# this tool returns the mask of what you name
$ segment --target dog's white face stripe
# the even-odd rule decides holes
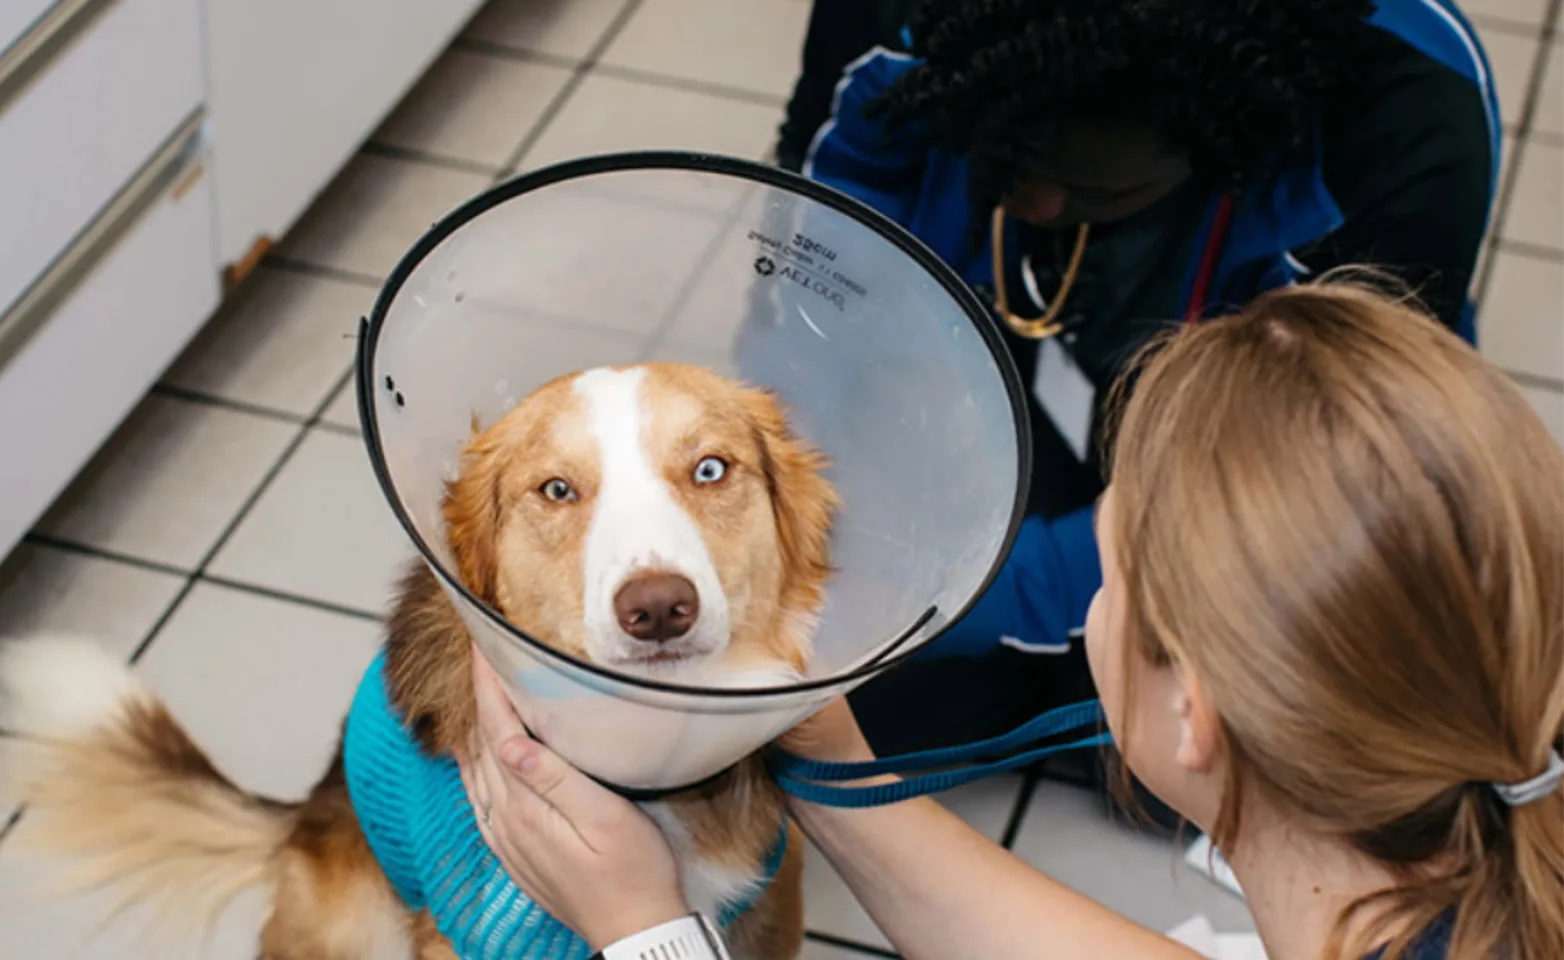
[[[729,639],[729,610],[725,594],[699,528],[675,498],[664,477],[664,471],[645,442],[650,411],[643,404],[644,369],[635,368],[623,370],[597,369],[578,376],[573,387],[588,409],[589,426],[598,451],[600,483],[583,551],[584,614],[587,651],[598,662],[621,662],[646,644],[622,631],[613,606],[618,587],[637,572],[651,570],[682,575],[696,587],[700,606],[698,619],[688,634],[663,646],[696,655],[721,651]]]

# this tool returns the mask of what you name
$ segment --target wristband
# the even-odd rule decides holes
[[[677,957],[683,960],[731,960],[718,934],[701,914],[691,914],[623,939],[603,949],[591,960],[664,960]]]

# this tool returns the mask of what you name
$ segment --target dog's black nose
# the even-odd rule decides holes
[[[644,641],[661,642],[682,636],[691,629],[699,615],[699,596],[692,582],[683,576],[659,573],[639,576],[625,582],[614,596],[614,610],[621,628],[631,636]]]

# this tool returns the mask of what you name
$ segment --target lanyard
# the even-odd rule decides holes
[[[883,805],[942,791],[1029,765],[1045,757],[1066,751],[1111,745],[1112,735],[1102,729],[1105,723],[1100,700],[1089,700],[1048,711],[1008,733],[973,743],[856,763],[831,763],[809,760],[772,747],[767,755],[768,765],[777,783],[791,796],[825,806],[858,808]],[[1062,332],[1065,326],[1056,319],[1077,273],[1087,237],[1087,227],[1080,228],[1062,288],[1044,317],[1033,321],[1009,313],[1003,278],[1003,212],[996,209],[993,224],[993,247],[997,313],[1014,332],[1029,339],[1043,340]],[[1181,321],[1192,324],[1203,316],[1210,289],[1232,222],[1236,204],[1235,193],[1228,190],[1218,200],[1190,287],[1190,295]],[[897,781],[870,786],[839,785],[886,774],[910,774]],[[1037,745],[1042,741],[1075,732],[1076,739]],[[997,756],[1002,759],[978,762],[980,758]],[[1096,728],[1083,736],[1084,728]]]
[[[776,781],[786,793],[805,801],[832,807],[857,808],[884,805],[945,790],[1019,768],[1059,752],[1111,745],[1111,735],[1101,729],[1105,722],[1099,700],[1090,700],[1053,709],[1008,733],[973,743],[854,763],[831,763],[809,760],[772,747],[767,762]],[[894,782],[870,786],[840,786],[835,784],[895,773],[914,774]],[[1094,732],[1068,741],[1035,747],[1039,741],[1094,727]],[[1002,755],[1002,759],[975,763],[978,758]]]
[[[1232,221],[1236,204],[1234,191],[1225,191],[1222,196],[1213,215],[1210,231],[1201,254],[1201,259],[1190,289],[1190,295],[1183,318],[1184,324],[1192,323],[1200,319],[1204,312],[1210,286],[1222,253]]]

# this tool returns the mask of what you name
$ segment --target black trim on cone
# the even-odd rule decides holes
[[[408,277],[439,244],[469,221],[511,199],[563,181],[611,172],[665,170],[715,173],[770,186],[796,194],[850,217],[893,244],[919,265],[960,306],[990,352],[1009,397],[1018,444],[1017,485],[1009,523],[996,559],[964,606],[924,643],[932,643],[986,592],[1009,555],[1022,522],[1030,481],[1032,452],[1028,408],[1021,379],[993,318],[964,282],[936,254],[903,227],[859,201],[829,187],[779,168],[726,156],[675,151],[647,151],[600,155],[568,161],[519,176],[484,191],[435,223],[398,262],[378,294],[369,318],[361,321],[357,357],[356,388],[363,435],[377,481],[396,518],[432,571],[500,630],[549,661],[570,666],[608,680],[661,693],[729,699],[785,696],[836,685],[882,672],[909,657],[922,645],[906,647],[906,639],[930,618],[926,612],[888,648],[905,647],[893,655],[881,655],[850,671],[783,686],[741,689],[692,687],[623,674],[558,650],[530,636],[477,597],[440,563],[420,534],[397,493],[384,458],[373,398],[375,349],[391,305]]]

